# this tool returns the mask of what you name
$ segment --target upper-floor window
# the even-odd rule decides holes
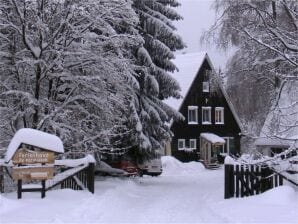
[[[195,139],[190,139],[189,142],[189,148],[192,149],[196,149],[197,147],[197,140]]]
[[[178,150],[184,150],[185,148],[185,139],[178,139]]]
[[[211,107],[202,107],[202,124],[211,124]]]
[[[215,110],[215,124],[224,124],[224,108],[222,107],[216,107]]]
[[[209,81],[204,81],[203,84],[203,92],[209,92],[209,87],[210,89],[209,85]]]
[[[188,106],[188,124],[198,124],[198,107],[196,106]]]

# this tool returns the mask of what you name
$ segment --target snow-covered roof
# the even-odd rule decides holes
[[[19,147],[22,143],[34,146],[51,151],[59,153],[64,153],[64,149],[63,144],[60,138],[54,135],[50,134],[37,130],[29,128],[22,128],[16,132],[9,145],[7,149],[6,155],[5,158],[5,162],[9,162],[12,158]]]
[[[288,140],[281,139],[275,138],[265,137],[261,137],[257,139],[256,138],[255,145],[260,146],[276,146],[289,147],[291,144],[292,143]]]
[[[200,136],[213,144],[221,143],[224,144],[225,142],[225,140],[221,137],[215,134],[211,133],[201,133]]]
[[[207,53],[205,52],[197,52],[195,53],[182,54],[174,55],[177,57],[172,61],[180,71],[173,72],[172,77],[176,79],[179,84],[181,88],[181,93],[182,98],[176,99],[171,97],[163,101],[176,110],[179,111],[184,101],[184,100],[188,93],[192,84],[204,61],[207,60],[214,74],[216,72]],[[229,98],[221,82],[218,82],[221,91],[225,98],[234,117],[242,133],[243,132],[243,128],[239,118],[234,107]]]
[[[260,137],[255,141],[255,145],[262,146],[278,146],[293,147],[298,148],[298,93],[298,81],[288,81],[284,86],[280,95],[278,105],[273,106],[268,114],[260,133]]]
[[[176,57],[173,61],[173,62],[177,67],[180,71],[175,71],[172,75],[172,77],[176,79],[179,84],[181,88],[181,92],[180,93],[183,98],[178,99],[172,98],[166,99],[164,102],[176,110],[179,111],[180,107],[190,88],[207,55],[207,53],[205,52],[199,52],[195,53],[181,54],[176,55]]]

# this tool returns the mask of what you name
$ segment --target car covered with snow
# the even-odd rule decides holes
[[[138,164],[139,170],[140,168],[140,172],[141,176],[143,174],[147,175],[156,176],[160,175],[162,172],[162,162],[160,158],[155,158],[142,163],[143,164]]]
[[[139,169],[135,160],[134,157],[128,153],[126,154],[121,155],[105,154],[101,154],[101,158],[100,159],[101,163],[103,162],[107,165],[114,169],[114,171],[119,170],[117,171],[122,170],[122,174],[121,172],[117,172],[122,176],[137,176],[139,173]]]
[[[95,174],[97,174],[105,176],[124,176],[128,175],[128,173],[121,169],[114,168],[109,165],[105,162],[103,161],[99,161],[101,162],[98,162],[95,168]]]

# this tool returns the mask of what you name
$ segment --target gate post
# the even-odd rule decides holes
[[[0,193],[4,193],[4,167],[2,166],[0,166]]]
[[[94,177],[95,163],[91,163],[90,161],[87,171],[87,178],[88,178],[87,182],[87,186],[88,190],[92,193],[94,193]]]
[[[19,179],[17,181],[17,198],[20,199],[22,198],[22,181],[23,180]]]
[[[233,168],[234,166],[230,164],[225,164],[225,185],[224,198],[226,199],[230,198],[234,196],[234,179]]]

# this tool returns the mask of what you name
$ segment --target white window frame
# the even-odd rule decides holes
[[[211,124],[212,122],[211,111],[211,107],[202,107],[202,124],[207,125]],[[206,111],[207,110],[209,114],[209,119],[211,120],[207,121],[204,121],[204,111]]]
[[[215,107],[215,124],[224,124],[224,107]],[[220,121],[218,121],[216,120],[217,116],[216,115],[217,112],[220,112]]]
[[[209,92],[210,90],[210,85],[209,81],[203,81],[203,88],[202,86],[203,92]]]
[[[188,124],[198,124],[198,106],[188,106]],[[195,111],[195,117],[194,121],[190,121],[190,111]]]
[[[189,142],[189,148],[192,149],[197,149],[197,139],[190,139]],[[191,147],[191,142],[195,143],[194,144],[193,143],[194,147]]]
[[[185,148],[185,139],[178,139],[178,146],[178,150],[184,150]],[[182,142],[183,143],[183,147],[179,147],[180,144],[179,143]]]

